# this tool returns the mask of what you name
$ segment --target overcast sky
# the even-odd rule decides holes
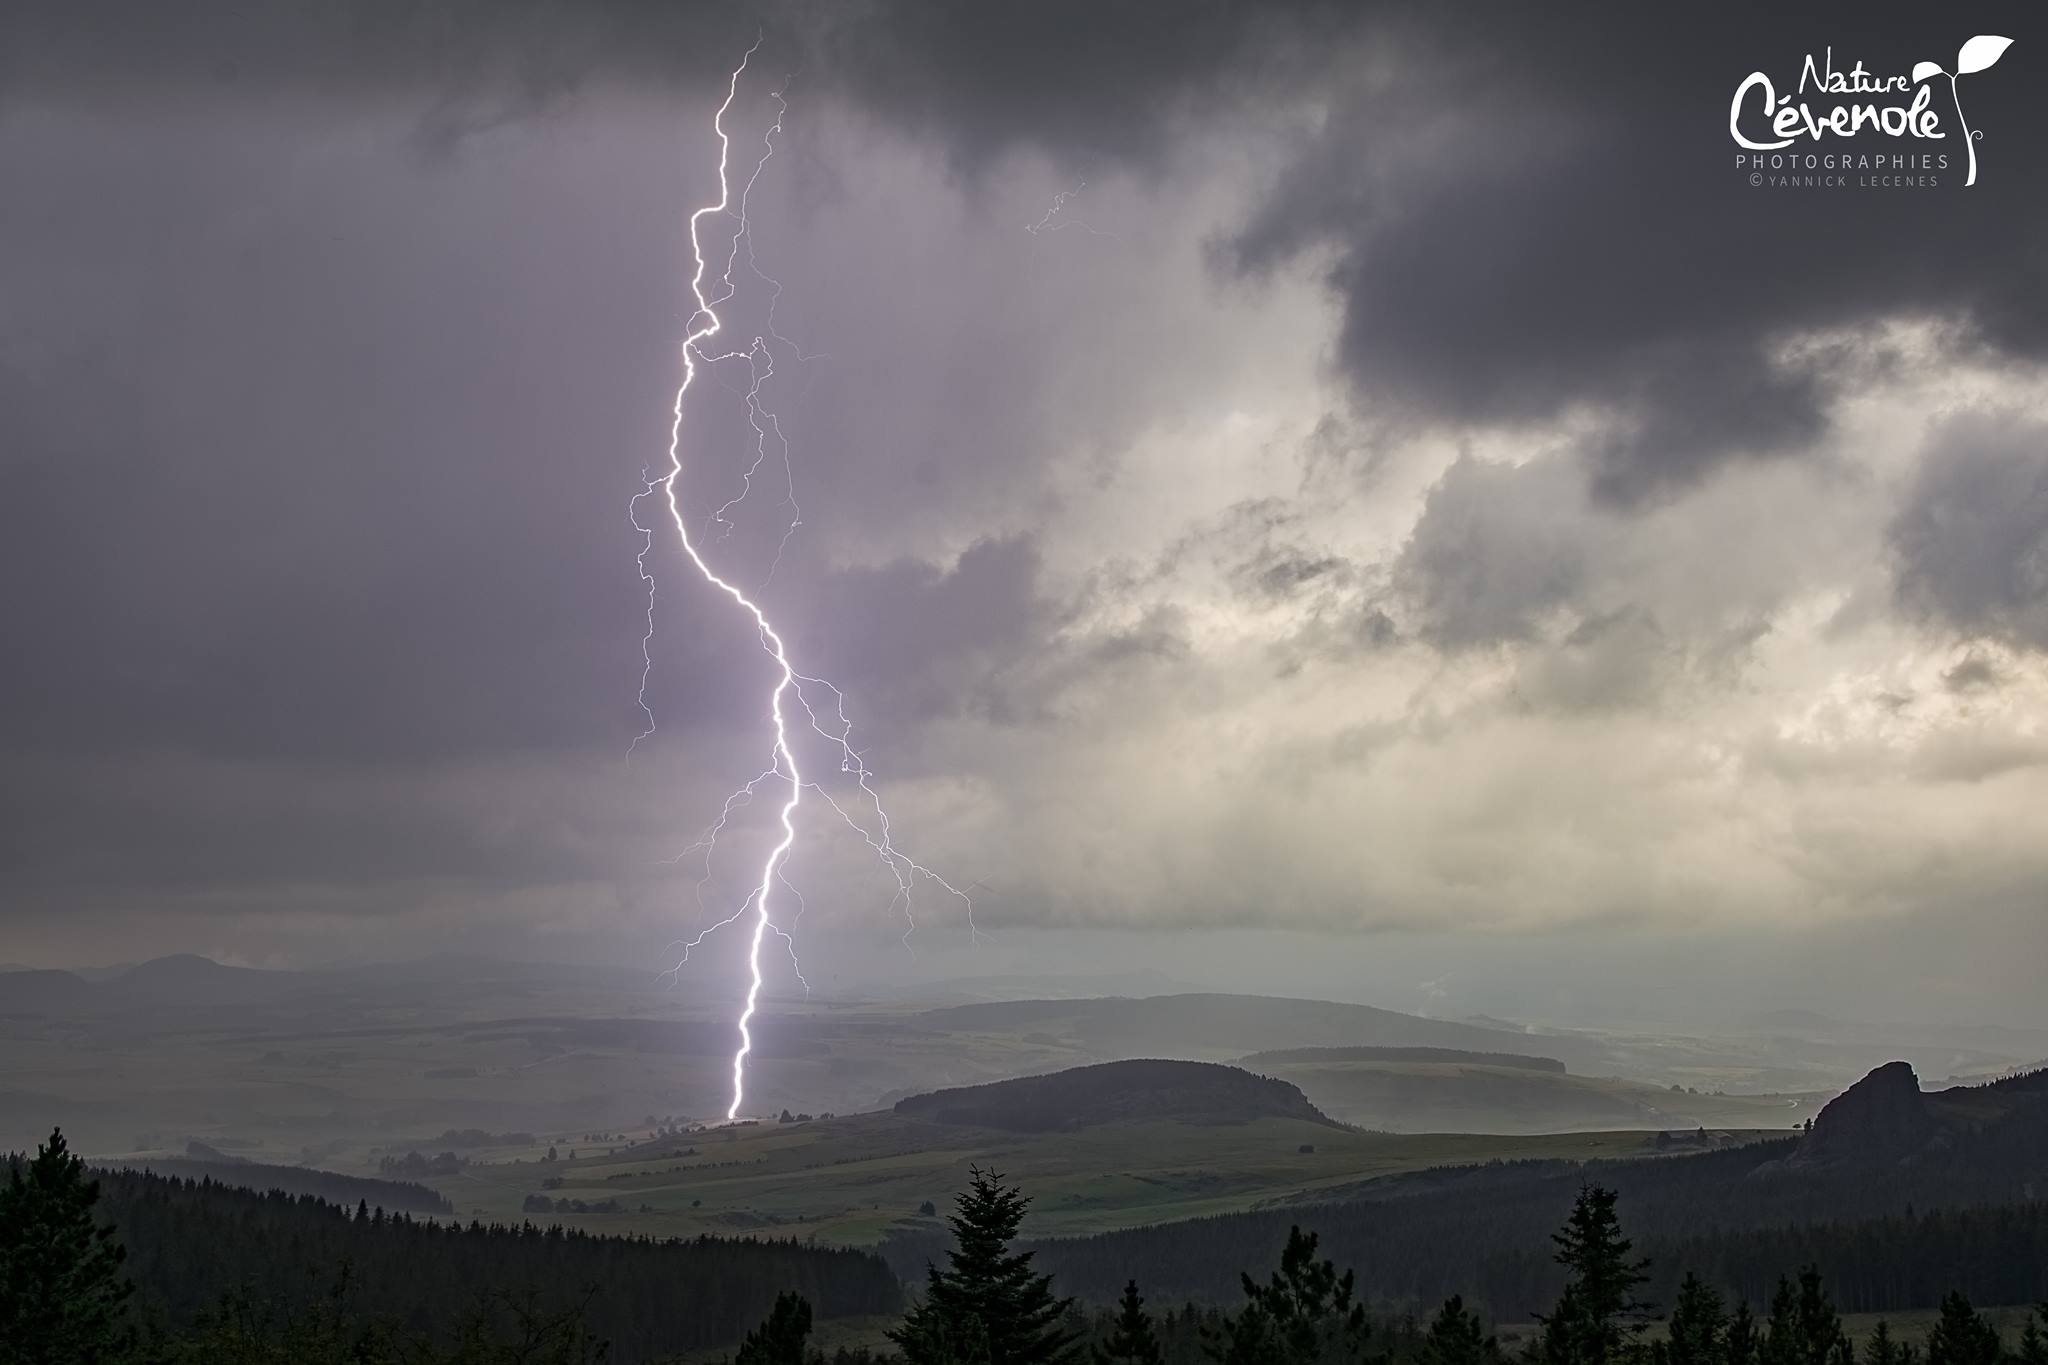
[[[712,114],[743,51],[761,36],[728,117],[736,170],[752,169],[785,91],[783,130],[751,196],[752,260],[780,285],[762,401],[779,425],[745,504],[717,523],[755,457],[739,361],[706,367],[684,422],[679,494],[712,562],[764,603],[805,672],[838,681],[902,847],[970,892],[1006,966],[1030,943],[1126,965],[1160,952],[1183,974],[1339,991],[1356,965],[1382,1004],[1422,1007],[1436,979],[1622,968],[1717,992],[1702,964],[1835,1004],[1925,994],[1944,1015],[2033,1019],[2048,930],[2048,129],[2039,76],[2048,34],[2023,8],[1851,10],[1791,23],[1763,9],[1171,4],[692,6],[374,3],[255,7],[16,4],[0,52],[0,960],[80,964],[191,949],[280,965],[455,950],[651,960],[744,897],[774,803],[739,810],[698,900],[696,840],[731,790],[768,766],[768,663],[734,604],[704,587],[654,514],[653,735],[633,749],[646,606],[627,503],[665,454],[690,302],[688,213],[718,196]],[[1982,32],[2016,39],[1997,65],[1958,80],[1980,167],[1966,189],[1959,133],[1935,186],[1753,187],[1727,131],[1730,97],[1753,69],[1790,93],[1808,51],[1900,74]],[[822,938],[900,954],[901,908],[864,845],[813,798],[789,871]],[[961,906],[926,886],[914,908],[932,963],[962,970]],[[741,255],[726,340],[764,333],[770,292]],[[826,745],[798,758],[864,816]],[[1934,144],[1865,134],[1822,150],[1917,153]],[[737,941],[692,968],[728,975]],[[1810,989],[1819,960],[1852,974]]]

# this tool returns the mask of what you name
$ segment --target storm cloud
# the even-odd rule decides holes
[[[1953,56],[1960,21],[1900,9],[1839,15],[1611,8],[1568,25],[1523,6],[1038,6],[852,5],[16,6],[0,51],[0,600],[3,901],[24,955],[70,961],[109,929],[168,948],[209,920],[273,924],[280,952],[346,956],[468,923],[661,942],[695,904],[677,854],[763,761],[763,659],[750,629],[656,537],[651,736],[637,701],[647,607],[627,504],[665,454],[688,298],[687,212],[716,196],[710,119],[740,52],[762,41],[731,112],[735,151],[757,149],[784,90],[786,129],[753,197],[756,262],[781,282],[774,324],[793,341],[765,389],[790,448],[726,529],[711,522],[758,449],[735,377],[718,371],[684,428],[684,501],[817,672],[836,679],[906,844],[983,888],[987,925],[1536,934],[1594,922],[1645,934],[1835,932],[1968,906],[2006,952],[2041,946],[2039,810],[2048,643],[2048,321],[2032,14],[1978,12],[2013,52],[1964,83],[1982,174],[1921,189],[1752,187],[1726,131],[1729,97],[1752,69],[1789,83],[1809,51],[1887,71]],[[862,846],[841,830],[798,867],[849,929],[890,913]],[[732,306],[742,341],[768,326],[755,292]]]

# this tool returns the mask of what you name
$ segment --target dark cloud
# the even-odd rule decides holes
[[[124,0],[28,0],[10,8],[5,46],[0,46],[0,91],[37,98],[83,98],[107,104],[160,99],[166,92],[219,97],[378,96],[441,101],[473,98],[502,107],[543,108],[590,79],[702,82],[723,71],[773,17],[771,7],[716,4],[700,0],[611,0],[574,6],[538,0],[348,0],[344,3],[247,6],[215,0],[171,8]]]
[[[0,573],[36,588],[0,601],[0,628],[36,666],[0,675],[0,745],[43,751],[179,750],[245,757],[363,761],[625,744],[632,734],[642,612],[624,501],[662,436],[658,395],[672,381],[670,304],[632,289],[593,253],[558,254],[563,237],[591,231],[597,203],[568,193],[543,206],[503,171],[457,178],[413,173],[340,134],[286,133],[221,118],[149,127],[0,120],[0,162],[10,180],[44,187],[0,209],[11,251],[0,399],[7,533],[0,536]],[[542,327],[617,337],[616,364],[572,369],[533,338]],[[610,210],[649,229],[629,251],[665,261],[667,195],[624,202],[612,188]],[[566,191],[577,175],[559,160],[538,173]]]
[[[1951,420],[1932,433],[1921,454],[1919,470],[1890,529],[1899,601],[1909,610],[1957,633],[1994,639],[2038,650],[2048,649],[2048,428],[2019,418],[1979,414]],[[1950,677],[1955,690],[1989,685],[1996,679],[1987,662],[1972,668],[1968,659]]]
[[[1086,169],[1098,163],[1152,168],[1172,154],[1176,135],[1246,110],[1248,102],[1325,78],[1335,56],[1360,27],[1367,10],[1338,0],[1192,0],[1166,7],[1068,0],[1032,5],[957,5],[944,0],[873,0],[826,11],[827,22],[811,42],[828,77],[858,100],[946,144],[961,170],[976,174],[1004,152],[1022,147],[1051,148]]]
[[[1487,7],[1391,18],[1365,41],[1362,79],[1337,87],[1335,108],[1278,179],[1273,195],[1230,247],[1238,268],[1259,271],[1309,252],[1330,254],[1328,279],[1346,311],[1338,358],[1372,398],[1458,421],[1550,419],[1589,403],[1608,415],[1602,433],[1586,442],[1600,494],[1630,504],[1694,482],[1722,460],[1800,452],[1825,428],[1829,404],[1854,369],[1855,350],[1783,353],[1800,331],[1869,327],[1899,315],[1941,318],[1970,342],[2035,361],[2043,354],[2048,301],[2038,261],[2048,190],[2025,166],[2043,116],[2020,63],[1972,78],[1972,125],[1987,130],[1980,183],[1965,193],[1959,163],[1933,192],[1779,191],[1747,186],[1725,124],[1736,83],[1759,68],[1787,87],[1808,50],[1888,71],[1949,51],[1973,30],[2019,35],[2020,49],[2048,46],[2037,16],[2004,9],[1937,21],[1924,12],[1613,8],[1570,25],[1534,8]]]
[[[1961,21],[1905,6],[1788,14],[1775,7],[1610,7],[1567,25],[1530,6],[1439,7],[1209,0],[1164,9],[1139,5],[958,6],[931,0],[738,8],[640,3],[419,5],[392,0],[319,8],[29,6],[16,21],[12,83],[45,91],[85,79],[131,87],[384,89],[420,97],[421,139],[435,146],[552,103],[586,82],[703,83],[759,30],[769,35],[764,59],[941,143],[964,173],[979,176],[1012,148],[1046,148],[1084,173],[1096,165],[1158,171],[1185,135],[1258,107],[1317,111],[1299,136],[1277,139],[1265,204],[1227,240],[1232,267],[1256,273],[1313,252],[1345,309],[1337,360],[1371,399],[1449,421],[1546,420],[1590,403],[1606,416],[1586,446],[1598,492],[1634,504],[1694,483],[1727,458],[1779,456],[1811,447],[1851,370],[1855,350],[1784,352],[1802,331],[1861,328],[1900,315],[1942,318],[1960,341],[2035,360],[2048,348],[2048,297],[2038,257],[2048,190],[2026,167],[2042,118],[2023,64],[2048,41],[2037,11],[2015,5],[1973,11],[1968,26],[2016,37],[2020,55],[1971,80],[1972,124],[1985,132],[1982,182],[1964,194],[1958,165],[1935,191],[1774,192],[1746,186],[1724,124],[1735,85],[1753,69],[1789,83],[1809,50],[1891,72],[1950,52],[1967,34]]]

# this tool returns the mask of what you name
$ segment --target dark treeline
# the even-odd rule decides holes
[[[953,1206],[949,1243],[924,1269],[922,1288],[887,1332],[888,1351],[810,1349],[814,1297],[833,1314],[896,1312],[898,1287],[877,1258],[765,1242],[649,1242],[521,1228],[449,1228],[308,1199],[128,1174],[95,1184],[56,1133],[32,1160],[11,1159],[0,1193],[0,1365],[658,1365],[738,1341],[730,1365],[2048,1365],[2044,1307],[2012,1343],[1955,1288],[1937,1292],[1938,1320],[1918,1339],[1881,1324],[1859,1345],[1846,1335],[1840,1312],[1859,1296],[1932,1295],[1947,1275],[2007,1275],[1992,1297],[2028,1297],[2045,1264],[2041,1206],[1949,1212],[1775,1232],[1734,1230],[1681,1241],[1676,1259],[1660,1266],[1622,1233],[1616,1192],[1580,1184],[1548,1245],[1487,1248],[1487,1257],[1543,1257],[1555,1287],[1519,1349],[1504,1349],[1484,1312],[1454,1292],[1432,1312],[1370,1312],[1365,1284],[1297,1225],[1278,1248],[1237,1247],[1241,1274],[1222,1302],[1155,1315],[1138,1280],[1162,1298],[1144,1261],[1126,1263],[1116,1311],[1088,1314],[1017,1234],[1031,1199],[996,1174],[977,1170]],[[1843,1298],[1817,1261],[1771,1273],[1760,1258],[1796,1250],[1828,1257],[1858,1243],[1918,1269],[1846,1279]],[[212,1299],[180,1321],[172,1303]],[[1663,1309],[1650,1295],[1671,1284]]]
[[[194,1181],[212,1180],[220,1184],[267,1192],[275,1190],[292,1195],[308,1195],[348,1207],[363,1201],[394,1211],[450,1214],[455,1211],[451,1201],[432,1188],[413,1181],[361,1177],[300,1167],[246,1162],[211,1161],[186,1158],[154,1158],[102,1163],[111,1171],[140,1171]]]
[[[659,1336],[703,1346],[736,1339],[742,1303],[757,1305],[730,1365],[2048,1365],[2048,1334],[2037,1311],[2012,1350],[1962,1293],[1944,1294],[1938,1320],[1921,1341],[1905,1340],[1882,1323],[1860,1347],[1849,1339],[1827,1282],[1816,1266],[1777,1276],[1762,1314],[1691,1265],[1653,1333],[1650,1264],[1623,1234],[1613,1191],[1581,1185],[1548,1253],[1560,1282],[1532,1337],[1510,1352],[1459,1294],[1422,1319],[1371,1315],[1355,1272],[1321,1254],[1316,1234],[1292,1226],[1268,1274],[1241,1273],[1231,1304],[1154,1314],[1135,1277],[1125,1280],[1115,1312],[1084,1315],[1016,1237],[1030,1200],[996,1173],[974,1170],[950,1220],[951,1245],[924,1270],[922,1291],[887,1333],[889,1353],[842,1349],[828,1358],[809,1346],[814,1307],[805,1289],[770,1287],[824,1280],[803,1248],[719,1241],[664,1245],[506,1229],[446,1230],[366,1211],[351,1219],[319,1201],[140,1176],[115,1177],[127,1202],[125,1226],[100,1221],[102,1191],[56,1134],[31,1161],[11,1160],[0,1194],[0,1365],[650,1365],[678,1348],[640,1344]],[[345,1253],[337,1293],[293,1306],[289,1287],[265,1292],[241,1256],[256,1248],[289,1261],[305,1250],[296,1239],[310,1227],[346,1229],[379,1269],[359,1278]],[[180,1330],[167,1330],[161,1312],[137,1314],[131,1274],[147,1275],[151,1258],[192,1268],[177,1292],[195,1295],[206,1278],[239,1267],[246,1279]],[[560,1287],[570,1271],[635,1278],[657,1266],[668,1291],[600,1305],[600,1279],[566,1302],[546,1303],[544,1287],[508,1292],[500,1274],[538,1271],[538,1285]],[[475,1303],[437,1339],[402,1314],[422,1290],[445,1303],[473,1294]],[[1957,1215],[1884,1228],[1885,1238],[1938,1237]],[[2040,1260],[2026,1246],[1982,1243],[1979,1259]],[[604,1315],[625,1311],[625,1337]],[[865,1258],[826,1254],[841,1269]],[[890,1304],[897,1286],[882,1273]]]
[[[781,1291],[799,1291],[827,1317],[888,1313],[901,1306],[900,1284],[880,1259],[868,1253],[781,1241],[711,1238],[669,1240],[591,1235],[555,1227],[442,1224],[359,1205],[353,1210],[309,1196],[264,1193],[137,1172],[97,1172],[97,1211],[127,1252],[122,1272],[135,1286],[133,1311],[180,1333],[231,1301],[258,1306],[263,1314],[298,1315],[324,1305],[344,1282],[349,1301],[397,1332],[445,1344],[457,1338],[483,1305],[516,1299],[522,1313],[544,1317],[574,1310],[583,1329],[612,1343],[612,1361],[635,1361],[730,1343],[765,1314]],[[29,1167],[16,1157],[8,1162],[10,1181]]]
[[[1673,1303],[1682,1267],[1728,1289],[1740,1300],[1759,1307],[1767,1303],[1785,1266],[1817,1265],[1824,1270],[1835,1300],[1844,1312],[1879,1312],[1937,1308],[1949,1292],[1960,1290],[1980,1304],[2018,1304],[2048,1301],[2048,1203],[2027,1204],[1913,1212],[1887,1218],[1809,1224],[1786,1228],[1725,1232],[1700,1238],[1644,1244],[1652,1260],[1647,1296],[1656,1303]]]
[[[1324,1234],[1324,1244],[1356,1268],[1376,1302],[1427,1303],[1457,1291],[1504,1319],[1521,1319],[1557,1294],[1563,1273],[1542,1251],[1544,1228],[1554,1224],[1576,1192],[1576,1186],[1547,1204],[1548,1215],[1465,1218],[1431,1225],[1430,1205],[1355,1204],[1308,1207],[1272,1215],[1205,1219],[1090,1238],[1040,1243],[1043,1259],[1084,1300],[1113,1299],[1130,1265],[1144,1265],[1159,1291],[1173,1300],[1224,1301],[1237,1289],[1237,1264],[1248,1254],[1268,1254],[1284,1243],[1293,1218],[1311,1222]],[[1815,1263],[1826,1269],[1845,1312],[1896,1311],[1937,1307],[1947,1291],[1959,1288],[1981,1303],[2021,1303],[2048,1299],[2048,1204],[2036,1202],[1741,1229],[1644,1240],[1652,1261],[1651,1298],[1669,1303],[1682,1267],[1708,1274],[1754,1307],[1765,1303],[1785,1266]],[[898,1245],[890,1258],[900,1266],[906,1248]]]

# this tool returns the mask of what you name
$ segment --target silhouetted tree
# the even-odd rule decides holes
[[[1631,1259],[1632,1242],[1622,1236],[1615,1210],[1615,1193],[1590,1184],[1581,1188],[1565,1226],[1553,1236],[1556,1260],[1567,1268],[1569,1278],[1553,1313],[1541,1318],[1540,1356],[1551,1365],[1605,1365],[1622,1357],[1646,1324],[1629,1319],[1645,1307],[1634,1298],[1634,1290],[1648,1278],[1642,1273],[1647,1261]]]
[[[1959,1291],[1951,1291],[1943,1301],[1939,1317],[1927,1340],[1927,1365],[1997,1365],[2002,1352],[1999,1334],[1992,1324],[1975,1311],[1967,1297]]]
[[[2044,1320],[2048,1320],[2048,1304],[2044,1304],[2029,1314],[2019,1341],[2017,1359],[2024,1365],[2048,1365],[2048,1332],[2043,1332]]]
[[[1370,1327],[1363,1304],[1355,1300],[1355,1275],[1348,1270],[1340,1276],[1331,1260],[1316,1258],[1317,1235],[1292,1227],[1279,1268],[1263,1286],[1246,1274],[1240,1276],[1247,1303],[1235,1317],[1226,1316],[1205,1346],[1210,1357],[1227,1365],[1334,1365],[1365,1360]]]
[[[1163,1356],[1150,1314],[1146,1312],[1143,1298],[1134,1279],[1125,1285],[1112,1333],[1108,1339],[1094,1347],[1091,1353],[1095,1365],[1163,1365]]]
[[[1853,1365],[1853,1351],[1817,1268],[1810,1265],[1800,1272],[1797,1288],[1780,1276],[1759,1354],[1762,1365]]]
[[[125,1253],[110,1225],[96,1225],[93,1209],[99,1197],[99,1183],[86,1179],[83,1160],[70,1153],[61,1130],[56,1130],[28,1162],[10,1161],[7,1184],[0,1191],[0,1360],[11,1365],[99,1365],[123,1355],[132,1339],[122,1317],[132,1286],[120,1275]]]
[[[1727,1358],[1728,1315],[1721,1294],[1689,1272],[1680,1286],[1668,1324],[1667,1337],[1656,1354],[1662,1365],[1723,1365]]]
[[[799,1294],[786,1291],[778,1296],[768,1318],[758,1327],[749,1331],[734,1357],[733,1365],[806,1365],[806,1344],[812,1328],[812,1310],[808,1301]]]
[[[1443,1303],[1423,1339],[1420,1356],[1423,1365],[1489,1365],[1499,1359],[1498,1343],[1486,1333],[1478,1316],[1466,1309],[1461,1296],[1453,1295]]]
[[[1072,1300],[1054,1297],[1049,1276],[1032,1273],[1033,1252],[1009,1249],[1030,1201],[996,1173],[971,1167],[969,1188],[956,1198],[956,1212],[949,1220],[956,1240],[947,1269],[929,1268],[925,1297],[890,1334],[908,1365],[985,1360],[991,1365],[1065,1365],[1076,1358],[1075,1336],[1059,1324]]]
[[[1730,1317],[1724,1335],[1724,1354],[1727,1365],[1754,1365],[1758,1355],[1758,1332],[1753,1314],[1746,1303],[1739,1302]]]

